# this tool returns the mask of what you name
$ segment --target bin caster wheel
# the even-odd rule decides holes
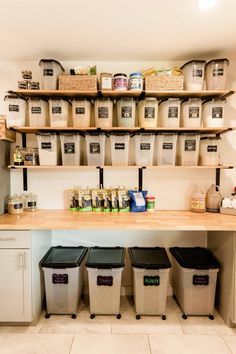
[[[46,313],[45,318],[48,319],[49,319],[51,315],[48,313]]]
[[[214,320],[214,315],[210,315],[208,316],[210,320]]]
[[[71,317],[72,319],[76,319],[77,315],[76,314],[72,314]]]
[[[141,318],[141,317],[138,313],[136,316],[136,320],[140,320]]]
[[[184,320],[187,320],[187,315],[185,314],[183,314],[182,317]]]
[[[162,320],[166,320],[166,315],[162,315]]]
[[[91,314],[90,317],[92,319],[96,318],[95,317],[95,314]]]
[[[121,314],[117,314],[116,318],[117,316],[117,319],[121,319]]]

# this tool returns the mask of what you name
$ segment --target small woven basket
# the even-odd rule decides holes
[[[150,91],[159,91],[178,90],[183,90],[183,77],[182,75],[178,76],[172,75],[174,76],[166,76],[150,75],[145,78],[145,87],[147,92]]]
[[[95,75],[68,75],[64,74],[66,75],[60,75],[59,78],[59,90],[84,91],[96,91],[97,89],[97,76]]]

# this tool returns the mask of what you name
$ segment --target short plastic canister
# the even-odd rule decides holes
[[[204,60],[191,60],[183,65],[181,68],[182,71],[184,76],[184,89],[187,90],[203,90],[204,76],[206,61]]]
[[[221,139],[220,137],[204,136],[200,138],[200,157],[199,159],[200,165],[205,166],[210,166],[212,165],[217,166],[219,165],[220,153],[220,145]]]
[[[190,248],[178,247],[174,247],[169,249],[173,256],[171,261],[173,268],[173,291],[179,304],[182,309],[184,318],[188,315],[208,315],[213,316],[215,295],[217,276],[220,266],[220,265],[209,250],[201,247]]]
[[[154,154],[154,164],[157,165],[170,165],[175,166],[176,162],[177,140],[178,136],[177,134],[165,133],[161,133],[156,136],[156,140]]]
[[[96,133],[91,134],[91,133],[85,135],[86,146],[87,156],[87,165],[90,166],[103,166],[105,163],[105,134],[101,133],[100,134]]]
[[[80,135],[78,134],[64,133],[66,134],[60,134],[61,149],[62,157],[62,165],[67,166],[81,165],[80,164],[81,158],[80,139]]]
[[[111,149],[111,155],[112,165],[121,166],[126,166],[128,165],[129,155],[129,145],[130,137],[128,133],[115,133],[110,135]]]
[[[46,319],[52,314],[71,314],[73,318],[76,318],[76,314],[83,288],[85,256],[87,252],[87,248],[83,247],[64,247],[59,246],[55,247],[51,247],[40,263],[44,273],[47,309]]]
[[[132,98],[131,98],[125,97],[127,98],[122,98],[116,102],[117,109],[118,127],[126,127],[130,128],[135,127],[135,121],[136,105],[135,100]]]
[[[171,128],[179,128],[180,124],[180,106],[181,102],[180,99],[174,98],[170,98],[168,99],[162,100],[159,105],[159,119],[158,119],[160,127]]]
[[[107,98],[97,98],[94,103],[95,121],[95,126],[99,128],[110,128],[112,127],[113,119],[113,102],[111,99]]]
[[[57,61],[53,59],[41,59],[39,63],[39,65],[41,68],[41,81],[42,89],[45,90],[56,90],[58,87],[58,81],[59,75],[63,74],[64,70],[63,66]]]
[[[181,107],[181,127],[188,128],[200,128],[202,125],[202,103],[201,99],[195,98],[191,98],[183,101]]]
[[[135,165],[140,166],[149,166],[153,165],[154,144],[155,140],[155,135],[150,133],[138,133],[134,136],[135,142]]]
[[[55,98],[51,98],[49,101],[49,111],[50,123],[50,127],[68,127],[69,117],[69,109],[70,103],[67,101],[63,99]]]
[[[72,113],[73,127],[80,128],[86,128],[90,127],[91,123],[91,103],[89,100],[85,99],[73,99],[72,104]]]
[[[177,161],[178,165],[183,166],[197,166],[198,164],[199,154],[199,150],[200,134],[190,133],[182,133],[180,134],[179,135],[178,141],[177,156]]]
[[[203,119],[203,123],[204,127],[208,128],[213,127],[223,127],[224,125],[224,107],[226,103],[226,99],[212,99],[211,101],[207,101],[203,103],[203,109],[202,113]]]
[[[37,138],[39,154],[39,161],[40,165],[44,165],[55,166],[60,164],[60,147],[59,140],[58,136],[54,133],[39,133],[41,134],[37,134]]]
[[[18,97],[18,96],[11,94],[13,95],[6,95],[4,99],[5,100],[6,108],[6,123],[8,128],[13,127],[21,127],[26,125],[26,100]]]
[[[210,61],[209,61],[206,66],[206,86],[207,90],[226,90],[228,72],[229,60],[227,59],[214,59]]]
[[[116,247],[94,247],[90,249],[86,265],[88,273],[89,287],[90,308],[91,318],[94,318],[96,314],[107,315],[112,314],[117,315],[117,318],[121,318],[120,311],[121,283],[124,266],[124,248]]]
[[[133,289],[135,305],[136,317],[138,320],[141,315],[162,315],[162,319],[166,319],[166,309],[167,291],[169,280],[169,273],[171,266],[165,249],[158,247],[134,247],[129,249],[129,253],[133,270]]]
[[[28,101],[28,108],[29,126],[32,127],[45,127],[47,126],[48,114],[48,102],[40,97],[31,97]]]
[[[139,101],[138,106],[138,108],[139,126],[145,128],[155,128],[157,127],[158,113],[158,102],[156,98],[149,97],[151,98],[146,98],[143,100]]]

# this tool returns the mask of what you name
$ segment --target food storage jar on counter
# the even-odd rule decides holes
[[[72,100],[72,113],[73,127],[80,128],[86,128],[90,127],[91,117],[91,103],[89,100],[85,99],[78,98]]]
[[[171,128],[179,128],[180,124],[180,105],[181,103],[180,99],[174,98],[168,98],[170,99],[165,99],[161,101],[159,105],[158,120],[158,124],[160,127]]]
[[[54,133],[39,133],[41,134],[37,134],[38,147],[39,151],[39,161],[40,165],[47,165],[54,166],[59,165],[60,161],[60,147],[59,140],[58,136]]]
[[[111,99],[107,98],[97,98],[94,103],[95,121],[95,126],[99,128],[110,128],[112,127],[113,117],[113,102]]]
[[[13,127],[21,127],[26,125],[26,104],[27,106],[26,100],[18,97],[18,96],[12,94],[10,95],[6,95],[4,99],[5,100],[6,108],[6,124],[8,128]]]
[[[206,66],[206,86],[207,90],[225,90],[227,82],[228,70],[229,63],[228,59],[216,59],[209,61]]]
[[[113,90],[127,90],[128,88],[128,82],[127,75],[124,73],[116,73],[118,74],[114,74],[113,81]]]
[[[142,73],[138,72],[135,72],[130,74],[129,79],[128,86],[129,90],[133,91],[137,90],[138,91],[143,90],[143,77]]]
[[[204,77],[205,68],[206,62],[205,60],[191,60],[183,65],[181,68],[182,71],[184,76],[184,89],[192,91],[193,90],[199,90],[199,91],[203,89]]]
[[[73,166],[80,165],[81,158],[80,139],[80,135],[78,134],[64,133],[66,134],[60,134],[61,149],[62,159],[62,165],[67,166]]]
[[[148,166],[153,165],[153,161],[154,147],[155,136],[154,134],[146,133],[138,133],[134,136],[135,142],[135,165],[140,166]]]
[[[121,99],[117,101],[117,111],[118,123],[118,127],[125,127],[130,128],[135,127],[135,119],[136,107],[136,103],[134,99],[132,98],[121,98]]]
[[[26,148],[24,151],[24,165],[31,166],[35,166],[39,165],[39,153],[38,148]]]
[[[100,75],[100,90],[112,90],[112,84],[113,76],[111,72],[102,72]]]
[[[50,123],[50,127],[68,127],[69,117],[69,109],[70,103],[67,101],[63,99],[55,98],[50,98],[49,103],[49,111]]]
[[[154,164],[157,165],[170,165],[174,166],[176,163],[176,156],[177,140],[178,136],[177,134],[165,133],[161,133],[156,136],[156,141],[154,153]]]
[[[156,98],[148,98],[148,97],[143,100],[139,101],[138,106],[138,108],[139,126],[143,128],[155,128],[157,127],[158,113],[158,102]]]
[[[226,99],[213,99],[210,101],[204,102],[203,105],[203,109],[202,113],[203,119],[203,126],[207,128],[216,127],[224,127],[224,108],[226,103]]]
[[[195,98],[191,98],[183,101],[181,107],[181,127],[188,128],[200,128],[202,125],[202,103],[201,99]]]
[[[115,133],[110,135],[111,145],[111,155],[112,165],[117,165],[115,166],[122,165],[126,166],[128,165],[129,153],[129,145],[130,137],[128,133]]]
[[[22,196],[19,196],[15,194],[11,197],[8,198],[8,213],[10,214],[17,215],[23,213],[23,200]]]
[[[209,165],[217,166],[219,165],[220,153],[221,138],[220,137],[206,136],[202,136],[200,140],[200,160],[199,158],[200,165],[205,166],[211,166]]]
[[[183,166],[197,166],[198,164],[199,154],[199,150],[200,134],[190,133],[181,133],[178,138],[177,159],[177,161],[178,165]]]
[[[87,133],[85,136],[86,145],[87,157],[87,165],[90,166],[103,166],[105,163],[105,134],[101,133],[100,134],[96,133]]]
[[[57,61],[53,59],[41,59],[39,63],[39,65],[41,68],[41,81],[42,89],[45,90],[57,90],[58,82],[59,75],[63,74],[64,70],[63,66]]]
[[[48,114],[48,102],[45,100],[39,97],[31,97],[28,101],[28,108],[29,126],[32,127],[45,127],[47,126]]]

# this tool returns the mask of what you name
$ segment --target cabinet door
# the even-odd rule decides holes
[[[31,251],[26,249],[0,249],[0,321],[13,322],[27,322],[32,321],[32,310],[31,287]]]

